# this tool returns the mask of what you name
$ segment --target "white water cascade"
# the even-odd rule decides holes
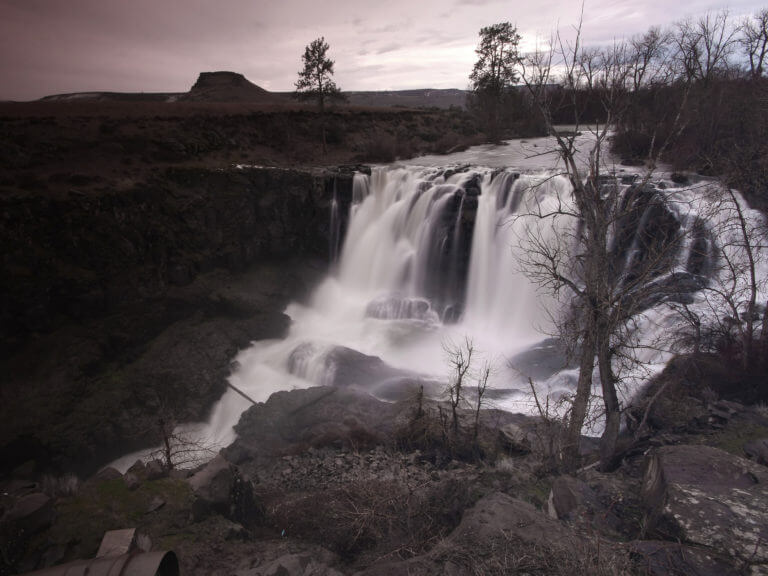
[[[553,323],[567,304],[547,295],[523,273],[530,241],[553,245],[575,236],[577,222],[573,217],[540,218],[536,215],[568,210],[570,183],[565,176],[542,170],[519,174],[510,170],[396,166],[376,168],[370,175],[356,174],[348,225],[334,270],[315,291],[308,304],[292,303],[286,311],[293,323],[285,339],[256,342],[238,354],[230,383],[258,402],[266,401],[273,392],[320,385],[354,385],[386,399],[399,398],[396,387],[417,381],[433,383],[432,391],[439,391],[448,374],[445,344],[471,338],[475,347],[495,368],[489,386],[495,388],[494,403],[499,408],[527,412],[532,410],[527,381],[532,374],[544,391],[555,396],[572,391],[576,370],[567,367],[549,337],[554,331]],[[182,431],[224,447],[235,439],[233,427],[250,403],[230,389],[214,407],[208,422],[182,426]],[[652,305],[637,325],[650,336],[668,329],[673,321],[668,307]],[[654,281],[661,282],[675,273],[700,278],[706,271],[691,271],[695,242],[689,240],[677,251],[675,266]],[[692,227],[696,219],[688,197],[679,203],[688,206],[688,212],[674,215],[672,226]],[[652,372],[661,368],[669,355],[648,351],[642,359]],[[630,237],[626,257],[627,267],[638,254],[637,242]],[[338,234],[339,206],[334,194],[332,229]],[[137,455],[131,455],[122,460],[129,465]],[[651,218],[650,212],[638,225]]]

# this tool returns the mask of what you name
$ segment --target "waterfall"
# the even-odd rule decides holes
[[[336,263],[338,258],[339,247],[341,232],[341,222],[339,212],[339,207],[336,178],[333,179],[333,194],[330,207],[329,249],[329,258],[332,263]]]
[[[355,174],[345,236],[338,239],[340,202],[334,193],[330,217],[330,253],[335,265],[307,304],[291,303],[285,312],[293,320],[288,336],[282,340],[257,342],[239,353],[230,382],[257,401],[265,401],[272,392],[325,384],[358,386],[375,394],[379,385],[424,378],[436,383],[431,390],[440,390],[447,375],[445,344],[469,337],[496,369],[489,383],[497,407],[517,411],[531,411],[527,379],[532,373],[548,395],[572,393],[575,377],[549,336],[556,332],[555,323],[570,303],[566,293],[561,301],[531,280],[532,243],[573,257],[577,239],[582,230],[571,203],[569,178],[551,171],[538,170],[520,174],[509,169],[395,166],[374,168],[370,175]],[[663,301],[672,297],[693,303],[712,270],[716,249],[706,218],[697,215],[696,202],[703,202],[697,192],[610,183],[621,188],[620,202],[637,206],[634,216],[614,222],[609,240],[612,272],[628,280],[637,264],[680,228],[693,231],[668,252],[673,264],[661,267],[649,280],[659,286],[658,297],[647,301],[645,314],[635,319],[636,332],[652,337],[670,330],[675,320]],[[214,406],[209,423],[187,426],[225,445],[234,440],[233,426],[249,403],[230,391]],[[668,357],[648,348],[638,352],[651,372],[661,368]]]

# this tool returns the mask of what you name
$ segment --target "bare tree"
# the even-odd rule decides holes
[[[709,198],[713,232],[719,239],[716,264],[712,273],[712,280],[704,291],[705,305],[699,319],[707,331],[717,334],[721,341],[735,333],[742,369],[749,370],[756,368],[767,335],[762,328],[765,323],[766,310],[762,310],[762,321],[757,299],[764,290],[768,281],[760,277],[759,268],[763,255],[765,225],[747,212],[743,202],[731,188],[722,184]],[[757,335],[759,330],[762,341],[758,347]],[[708,346],[718,345],[717,340]]]
[[[156,433],[161,445],[150,453],[148,457],[162,462],[166,470],[191,467],[209,460],[216,454],[217,447],[210,439],[201,437],[191,431],[183,431],[179,425],[170,401],[161,392],[154,390],[154,402],[156,410]]]
[[[462,344],[457,345],[452,342],[444,342],[443,347],[446,354],[451,371],[451,375],[447,388],[452,414],[452,428],[454,437],[458,435],[459,427],[459,417],[458,413],[459,407],[464,400],[464,387],[471,365],[474,352],[474,345],[471,339],[467,337]]]
[[[600,446],[602,467],[610,468],[616,449],[621,416],[618,388],[630,367],[636,366],[634,348],[638,333],[632,319],[660,297],[661,283],[653,281],[670,271],[685,231],[673,217],[665,196],[649,187],[650,171],[635,187],[620,186],[602,157],[609,126],[620,119],[627,105],[627,84],[638,64],[626,44],[619,42],[600,52],[599,67],[594,73],[593,87],[605,110],[605,124],[591,129],[592,141],[587,150],[580,150],[576,132],[560,133],[552,123],[551,102],[546,100],[546,90],[535,83],[550,76],[541,66],[561,68],[567,89],[575,89],[583,61],[579,25],[574,42],[566,43],[558,35],[548,56],[537,54],[527,61],[523,71],[523,80],[547,120],[571,187],[571,198],[560,198],[553,204],[539,203],[531,215],[539,221],[570,217],[575,223],[570,234],[542,234],[540,225],[531,226],[525,239],[527,255],[522,265],[531,278],[554,293],[566,291],[571,302],[571,315],[564,338],[577,343],[579,374],[564,446],[566,468],[575,468],[578,462],[578,445],[592,390],[592,379],[596,364],[605,412],[605,427]],[[579,155],[587,158],[582,167],[577,160]],[[630,239],[629,230],[636,230]]]
[[[687,19],[675,23],[672,39],[675,46],[675,60],[678,66],[678,74],[681,79],[688,82],[697,81],[707,83],[717,77],[726,76],[732,66],[730,60],[736,48],[738,39],[738,27],[732,26],[727,9],[716,12],[709,12],[695,20]]]
[[[756,79],[761,78],[764,72],[764,67],[768,53],[768,9],[763,9],[750,17],[746,17],[741,26],[742,32],[741,43],[743,51],[749,60],[749,71],[751,79]]]
[[[669,68],[667,64],[670,37],[669,33],[663,31],[658,27],[653,27],[644,34],[631,38],[630,43],[632,52],[631,89],[637,91],[644,87],[658,83],[664,83],[669,80],[667,76]]]
[[[487,386],[491,371],[490,363],[486,362],[481,369],[476,379],[476,401],[474,409],[474,419],[473,436],[476,443],[479,435],[479,427],[481,410],[484,405],[484,398],[487,390]]]

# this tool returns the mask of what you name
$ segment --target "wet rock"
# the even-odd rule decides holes
[[[400,377],[386,380],[371,387],[370,392],[377,398],[392,402],[408,401],[406,402],[416,402],[419,397],[426,398],[438,398],[445,390],[445,384],[439,381],[416,377]]]
[[[643,500],[646,511],[645,528],[646,533],[710,548],[721,554],[731,556],[750,564],[761,565],[763,571],[768,571],[768,474],[765,468],[747,460],[708,446],[679,445],[660,448],[648,457],[643,483]]]
[[[370,302],[366,307],[365,316],[380,319],[408,319],[419,320],[432,323],[436,323],[440,320],[438,314],[432,310],[428,300],[421,298],[412,298],[396,295],[389,295],[380,297]]]
[[[530,377],[535,381],[544,381],[555,373],[564,369],[576,367],[572,361],[569,365],[566,347],[559,338],[547,338],[534,346],[512,357],[507,363],[512,368],[516,370],[522,375]]]
[[[311,343],[302,343],[291,354],[288,361],[288,368],[291,373],[310,379],[317,369],[312,367],[318,364],[322,364],[323,385],[331,386],[368,388],[372,385],[393,378],[415,376],[410,372],[398,369],[388,365],[376,356],[367,355],[350,348],[342,346],[335,346],[329,349],[324,349]]]

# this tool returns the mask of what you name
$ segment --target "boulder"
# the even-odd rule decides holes
[[[628,531],[614,508],[623,508],[624,496],[616,494],[614,489],[608,483],[592,485],[571,476],[563,475],[555,479],[552,486],[547,504],[547,511],[550,517],[564,521],[579,524],[591,531],[595,530],[600,533],[612,536],[626,532],[633,532],[631,527]]]
[[[132,491],[138,489],[141,483],[141,481],[138,475],[132,472],[128,471],[122,478],[127,488]]]
[[[589,506],[593,507],[598,500],[592,489],[584,482],[576,478],[565,475],[556,478],[552,486],[547,504],[547,511],[550,517],[554,519],[567,520],[580,508]]]
[[[141,480],[146,479],[146,465],[142,459],[138,459],[130,466],[126,472],[126,474],[132,474]]]
[[[167,475],[167,471],[161,460],[154,459],[146,463],[145,469],[146,479],[150,481],[159,479],[164,477]]]
[[[530,431],[515,423],[509,423],[499,429],[499,439],[502,446],[506,450],[512,454],[527,454],[531,452],[532,448],[532,442],[529,436]]]
[[[746,443],[743,448],[745,453],[748,458],[760,464],[768,466],[768,438],[761,438],[759,439],[753,440]]]
[[[263,515],[261,508],[255,501],[253,493],[253,484],[242,476],[238,468],[229,462],[221,454],[217,456],[187,480],[192,488],[195,499],[192,505],[192,513],[195,520],[199,521],[213,514],[220,514],[245,526],[252,526],[261,522]]]
[[[219,454],[213,460],[192,476],[188,480],[195,496],[195,501],[193,505],[193,514],[198,521],[212,513],[218,513],[225,514],[228,508],[230,495],[234,478],[230,463]]]
[[[253,406],[244,413],[235,428],[239,438],[223,451],[223,455],[237,464],[251,477],[257,477],[260,465],[285,455],[299,453],[310,447],[343,446],[362,448],[385,443],[391,439],[402,408],[395,404],[383,402],[366,393],[357,390],[332,387],[317,387],[308,389],[278,392],[271,395],[267,402]]]
[[[316,345],[310,342],[305,342],[296,347],[292,352],[288,360],[288,369],[290,373],[311,380],[321,367],[322,381],[317,383],[329,386],[348,387],[355,387],[369,390],[373,385],[389,380],[399,378],[409,378],[413,379],[417,376],[409,371],[396,368],[385,363],[379,357],[367,355],[350,348],[342,346],[336,346],[329,348]]]
[[[52,499],[46,495],[38,492],[26,495],[18,499],[2,518],[1,524],[3,533],[8,532],[27,537],[38,533],[50,526],[54,518],[55,513]]]
[[[116,469],[112,467],[108,466],[100,470],[94,475],[94,479],[98,481],[105,481],[114,480],[122,477],[122,474]]]
[[[721,554],[730,556],[749,564],[760,566],[768,574],[768,470],[748,460],[709,446],[680,445],[661,447],[648,457],[643,483],[642,494],[645,510],[644,531],[649,534],[709,548]]]

